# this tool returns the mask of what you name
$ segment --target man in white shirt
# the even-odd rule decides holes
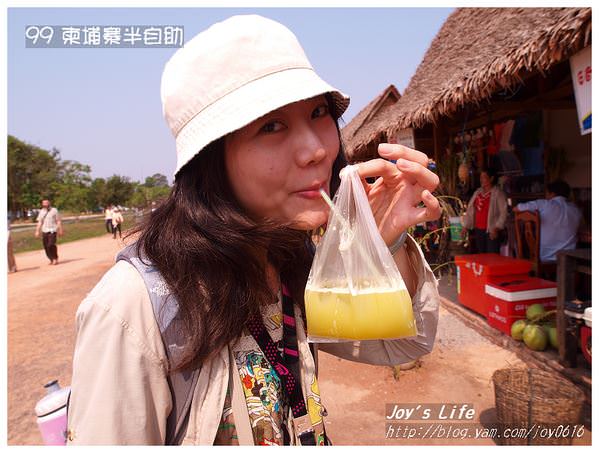
[[[556,253],[560,250],[567,250],[576,248],[577,240],[577,233],[582,216],[580,209],[574,203],[567,201],[570,194],[570,188],[568,184],[560,179],[547,184],[546,198],[518,204],[513,211],[539,211],[540,221],[540,261],[556,261]]]
[[[63,235],[61,220],[57,209],[51,206],[49,200],[46,199],[42,201],[42,208],[39,213],[37,219],[37,225],[35,233],[35,237],[40,237],[40,230],[42,234],[43,245],[47,256],[50,261],[50,265],[58,265],[58,258],[56,242],[57,234],[61,236]]]
[[[105,215],[105,225],[107,233],[112,233],[112,226],[113,206],[111,205],[107,205],[109,206],[106,206],[104,211]]]

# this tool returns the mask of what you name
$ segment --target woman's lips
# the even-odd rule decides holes
[[[303,190],[297,191],[294,193],[301,197],[309,200],[322,199],[320,192],[320,188],[324,189],[327,194],[329,193],[328,186],[328,182],[324,182],[319,184],[315,184],[312,186],[308,187]]]
[[[296,194],[301,197],[312,200],[317,199],[322,199],[321,195],[319,190],[307,190],[303,191],[296,192]]]

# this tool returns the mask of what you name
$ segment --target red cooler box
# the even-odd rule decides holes
[[[526,260],[517,259],[491,253],[477,254],[457,256],[455,258],[457,269],[457,290],[459,302],[463,305],[486,317],[488,314],[488,307],[487,298],[485,292],[485,285],[490,277],[505,276],[507,280],[514,279],[514,276],[521,276],[526,277],[531,268],[531,262]]]
[[[511,335],[511,326],[517,320],[526,318],[526,311],[529,306],[535,304],[542,304],[547,311],[556,308],[557,285],[555,282],[527,276],[516,276],[509,279],[502,277],[491,277],[485,286],[488,304],[487,320],[490,325],[507,334]]]

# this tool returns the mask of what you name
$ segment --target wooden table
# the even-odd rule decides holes
[[[556,314],[559,358],[563,366],[570,367],[576,367],[577,363],[578,333],[578,326],[572,323],[564,311],[566,301],[570,301],[576,298],[576,291],[575,284],[576,274],[579,273],[591,275],[591,249],[575,249],[561,251],[557,253],[557,305]]]
[[[587,248],[591,247],[592,238],[592,234],[590,229],[585,229],[583,230],[578,232],[578,246],[582,248]]]

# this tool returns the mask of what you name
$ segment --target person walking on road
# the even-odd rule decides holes
[[[107,233],[112,233],[112,223],[113,209],[112,205],[107,205],[109,206],[106,206],[104,211],[105,217],[105,225]]]
[[[7,221],[7,238],[8,236],[7,247],[8,269],[9,273],[13,273],[17,271],[16,261],[14,255],[13,244],[11,236],[11,227],[10,225],[11,221],[10,216]]]
[[[122,224],[124,220],[119,208],[115,207],[112,212],[112,227],[113,239],[116,239],[116,234],[118,229],[119,237],[120,238],[122,238],[121,225]]]
[[[58,265],[57,240],[57,234],[62,237],[63,233],[62,225],[59,213],[57,209],[51,206],[50,201],[46,199],[42,201],[42,208],[39,213],[37,219],[37,225],[35,233],[35,237],[39,238],[41,230],[43,244],[46,255],[50,261],[50,265]]]

